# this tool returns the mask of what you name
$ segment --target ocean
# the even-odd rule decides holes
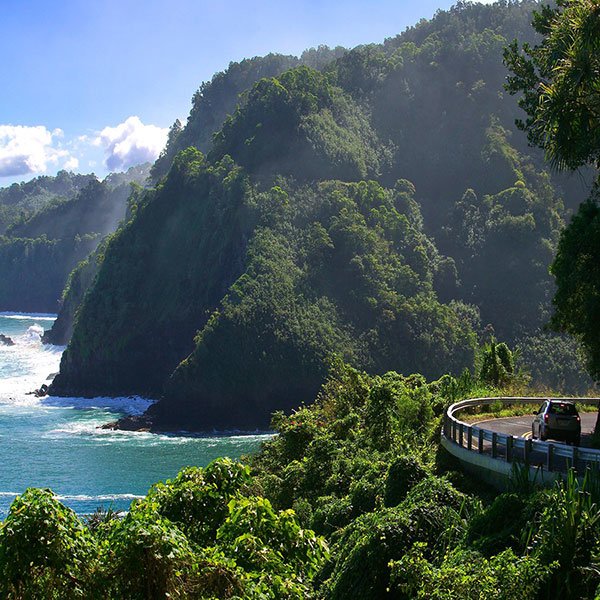
[[[15,346],[0,345],[0,518],[4,518],[14,498],[28,487],[50,488],[61,501],[79,514],[89,514],[99,507],[127,510],[132,500],[143,496],[153,483],[174,477],[181,468],[190,465],[204,466],[219,456],[238,457],[256,450],[268,436],[264,434],[248,435],[217,435],[201,437],[104,430],[98,427],[125,414],[141,414],[152,402],[139,397],[86,399],[78,398],[36,397],[28,393],[49,382],[47,378],[58,371],[63,347],[45,345],[40,342],[43,331],[50,328],[55,317],[50,315],[12,314],[0,313],[0,332],[12,338]]]

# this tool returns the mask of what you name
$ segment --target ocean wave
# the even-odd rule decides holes
[[[92,398],[48,396],[39,401],[44,406],[61,408],[84,409],[97,409],[110,411],[135,416],[143,414],[156,400],[144,398],[138,396],[124,397],[96,397]]]
[[[146,496],[137,494],[125,493],[119,494],[105,494],[93,495],[79,494],[71,495],[53,494],[54,498],[60,501],[73,501],[90,502],[97,501],[101,502],[125,500],[132,501],[138,499],[142,499]],[[0,492],[0,497],[11,498],[15,498],[23,493],[11,492]]]
[[[33,324],[35,325],[30,326],[25,333],[14,340],[16,343],[20,342],[24,343],[28,345],[35,344],[40,344],[42,337],[44,333],[44,328],[37,324]]]
[[[273,437],[273,432],[261,432],[229,434],[224,432],[203,434],[186,432],[158,433],[153,433],[146,431],[137,431],[106,429],[100,427],[111,419],[110,411],[103,414],[92,413],[89,418],[66,423],[62,425],[44,433],[44,437],[56,438],[76,436],[85,439],[93,440],[95,444],[106,445],[116,444],[133,445],[149,448],[171,446],[184,446],[190,444],[198,444],[203,448],[212,448],[222,446],[224,439],[231,448],[240,446],[245,447],[250,442],[261,443]]]
[[[4,312],[0,312],[0,317],[9,319],[20,320],[33,320],[52,321],[56,320],[57,316],[56,314],[48,313],[20,313]]]
[[[72,495],[62,495],[56,494],[54,497],[60,501],[107,501],[130,500],[142,499],[146,496],[141,495],[126,493],[120,494],[111,494],[89,495],[82,494]]]

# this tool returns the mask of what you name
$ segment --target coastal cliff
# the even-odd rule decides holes
[[[472,366],[477,339],[492,332],[515,346],[527,339],[541,378],[563,377],[542,365],[552,347],[575,353],[540,331],[548,316],[553,287],[548,268],[566,215],[581,199],[572,180],[549,174],[540,153],[527,147],[523,138],[513,137],[515,100],[503,93],[502,50],[517,31],[527,30],[531,7],[525,3],[490,7],[461,5],[378,45],[362,46],[346,52],[324,51],[318,70],[273,55],[244,66],[234,64],[198,91],[186,127],[173,126],[166,149],[154,168],[156,187],[141,194],[129,221],[105,246],[93,281],[75,280],[89,285],[73,313],[73,334],[51,392],[61,395],[142,394],[161,399],[147,415],[157,429],[266,428],[273,410],[288,410],[314,395],[335,356],[373,372],[420,372],[432,378]],[[230,89],[230,115],[217,111],[209,99]],[[260,80],[261,64],[271,70]]]

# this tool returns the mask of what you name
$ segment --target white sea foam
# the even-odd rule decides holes
[[[42,406],[88,410],[95,409],[136,416],[143,414],[155,401],[137,396],[123,397],[97,397],[91,398],[69,397],[61,397],[49,396],[41,399]]]
[[[27,405],[32,405],[39,401],[35,398],[26,394],[48,382],[48,377],[59,370],[60,360],[64,347],[44,345],[40,341],[44,330],[40,325],[33,325],[27,329],[23,335],[13,336],[14,346],[1,346],[0,351],[0,403],[4,404]]]
[[[57,316],[56,314],[46,313],[14,313],[0,312],[0,316],[7,319],[20,320],[29,320],[50,321],[54,321]]]
[[[31,393],[43,384],[49,384],[52,376],[59,371],[61,357],[65,347],[42,344],[41,339],[45,328],[36,323],[27,328],[24,333],[13,337],[14,345],[1,347],[4,369],[0,376],[0,405],[17,407],[44,408],[66,408],[86,410],[98,409],[120,415],[140,415],[152,404],[152,400],[139,397],[127,397],[111,398],[107,397],[85,398],[71,397],[67,398],[51,397],[38,398]],[[51,321],[54,317],[47,315],[43,317],[36,315],[14,314],[2,314],[3,318],[29,319],[34,316],[36,321],[45,318]],[[87,427],[93,430],[99,423],[87,423]]]
[[[123,493],[121,494],[111,494],[89,495],[82,494],[76,495],[55,495],[55,498],[61,501],[103,501],[132,500],[144,498],[146,496],[127,493]]]
[[[24,335],[20,336],[19,341],[28,345],[35,344],[39,344],[44,333],[44,328],[38,324],[34,324],[28,328]]]
[[[54,494],[55,498],[60,501],[82,501],[86,502],[97,501],[101,502],[104,501],[109,501],[128,500],[130,501],[143,498],[146,496],[127,493],[122,493],[120,494],[111,494],[89,495],[84,494],[68,495]],[[0,497],[9,498],[14,498],[23,494],[15,492],[0,492]]]

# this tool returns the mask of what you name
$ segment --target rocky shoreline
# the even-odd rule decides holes
[[[145,413],[142,415],[135,415],[123,417],[115,421],[104,424],[98,427],[99,429],[110,430],[133,431],[157,433],[164,433],[166,432],[155,429],[152,419]]]

